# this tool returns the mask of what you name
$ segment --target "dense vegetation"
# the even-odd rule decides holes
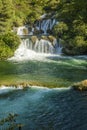
[[[59,33],[59,35],[63,40],[64,38],[65,43],[65,47],[64,52],[67,54],[71,54],[73,55],[78,54],[76,55],[81,54],[87,54],[87,14],[86,16],[87,10],[87,1],[85,0],[60,0],[60,2],[57,8],[57,14],[56,12],[57,17],[60,21],[61,22],[57,25],[56,25],[54,30],[56,30],[56,34],[58,35]]]
[[[83,54],[87,54],[87,14],[86,16],[87,8],[87,1],[85,0],[44,0],[4,0],[6,1],[0,0],[0,29],[1,35],[6,35],[3,33],[7,33],[12,30],[14,26],[19,26],[25,24],[33,25],[32,24],[37,20],[35,19],[39,19],[42,14],[47,13],[52,14],[50,15],[55,15],[56,19],[58,19],[59,23],[60,24],[55,25],[54,30],[53,28],[53,33],[57,38],[61,38],[64,42],[63,41],[64,46],[64,50],[65,54],[74,55]],[[6,43],[6,39],[5,42],[2,37],[4,36],[0,36],[0,59],[4,57],[6,58],[12,55],[16,47],[11,47],[10,42],[9,45]],[[18,41],[18,39],[16,43],[16,41],[13,42],[14,46],[18,46],[18,44],[16,44]],[[8,38],[9,39],[10,39],[9,35]],[[13,35],[15,35],[14,33]],[[16,40],[15,38],[14,40]]]
[[[0,60],[4,59],[8,59],[6,58],[13,56],[14,52],[17,48],[20,43],[20,39],[16,34],[12,33],[11,33],[7,32],[9,33],[5,33],[1,35],[0,36]]]

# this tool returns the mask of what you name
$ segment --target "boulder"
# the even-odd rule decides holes
[[[83,91],[87,91],[87,80],[83,80],[83,81],[76,83],[72,86],[75,90]]]

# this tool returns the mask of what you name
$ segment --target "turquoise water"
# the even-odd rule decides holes
[[[77,92],[69,88],[52,89],[44,88],[37,88],[33,87],[26,90],[13,90],[9,92],[1,94],[0,95],[0,118],[6,117],[9,113],[17,113],[18,115],[18,117],[16,119],[16,123],[22,123],[23,125],[22,129],[25,130],[86,130],[87,128],[87,92],[82,92],[84,93]],[[5,130],[5,126],[4,129]]]
[[[43,60],[39,61],[35,60],[25,61],[20,62],[2,61],[0,63],[0,84],[3,85],[7,85],[10,87],[6,88],[0,88],[0,119],[7,117],[9,113],[15,113],[19,115],[16,119],[16,123],[21,124],[19,123],[23,124],[23,126],[22,130],[86,130],[87,128],[87,92],[79,92],[72,90],[70,86],[74,83],[82,80],[87,79],[87,60],[86,58],[74,57],[48,57],[48,59]],[[30,84],[30,88],[24,89],[20,89],[12,88],[9,86],[13,86],[13,84],[19,84],[24,82],[28,82]],[[6,126],[0,126],[0,130],[4,129],[5,130]],[[42,87],[37,87],[38,86],[44,86]],[[32,87],[33,84],[35,87]]]
[[[48,57],[50,58],[40,61],[35,61],[35,60],[19,62],[12,62],[8,61],[0,62],[0,84],[12,84],[16,83],[17,84],[23,82],[29,82],[29,84],[34,85],[51,87],[66,87],[70,86],[75,82],[77,82],[83,80],[87,78],[87,60],[85,59],[69,58],[64,58],[62,57],[58,58],[54,57],[56,58]]]

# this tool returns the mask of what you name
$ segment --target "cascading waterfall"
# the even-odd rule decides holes
[[[45,20],[37,21],[36,24],[36,29],[38,30],[42,30],[43,31],[43,35],[44,33],[45,35],[49,33],[46,31],[51,30],[52,30],[53,26],[56,24],[56,20],[54,19],[43,19]]]
[[[26,59],[36,57],[36,55],[46,55],[50,54],[51,55],[56,54],[58,54],[56,55],[61,54],[62,50],[61,40],[57,41],[57,39],[53,36],[51,34],[53,27],[56,23],[57,24],[59,23],[55,20],[57,19],[50,18],[52,19],[48,19],[44,17],[40,20],[36,21],[32,27],[26,26],[20,27],[17,29],[17,33],[21,38],[21,43],[19,47],[15,52],[14,57],[17,59]]]
[[[35,31],[34,33],[35,30],[39,31],[42,30],[43,33],[40,35],[44,34],[45,35],[49,34],[48,31],[49,29],[51,31],[53,27],[57,22],[56,19],[43,19],[45,20],[40,20],[35,22],[34,27],[33,27],[29,30],[28,26],[23,26],[18,28],[17,31],[17,35],[34,35]],[[41,33],[42,32],[40,32],[40,33]]]
[[[55,50],[56,54],[61,54],[62,53],[62,49],[63,47],[61,43],[61,39],[59,39],[58,43],[56,38],[54,41],[55,45]]]
[[[40,57],[44,56],[51,55],[49,56],[56,54],[57,54],[57,55],[61,53],[61,48],[63,47],[60,47],[60,44],[58,44],[56,39],[53,40],[53,42],[51,42],[48,40],[42,39],[38,39],[38,37],[34,43],[31,39],[32,38],[26,38],[28,39],[23,39],[22,38],[21,43],[19,47],[15,52],[14,56],[8,60],[24,60],[33,59],[37,59],[37,58],[41,60],[42,58]]]
[[[34,44],[30,39],[25,39],[23,40],[22,41],[22,42],[20,46],[19,47],[19,48],[23,48],[27,50],[27,49],[30,50],[40,53],[54,53],[54,48],[51,43],[52,42],[50,42],[47,40],[42,40],[44,39],[38,40],[38,38]]]

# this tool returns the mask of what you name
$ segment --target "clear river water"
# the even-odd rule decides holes
[[[82,80],[87,79],[87,58],[85,57],[60,57],[62,56],[52,57],[48,56],[48,57],[41,60],[34,60],[15,62],[17,61],[11,62],[13,61],[0,61],[0,84],[3,85],[8,85],[8,87],[2,86],[0,89],[0,119],[7,117],[9,113],[14,113],[18,114],[16,121],[18,123],[22,123],[23,125],[22,130],[86,130],[87,128],[87,92],[81,92],[73,90],[71,86],[74,83]],[[14,84],[19,84],[24,82],[28,82],[30,85],[30,87],[25,89],[19,88],[13,88]],[[5,130],[5,126],[0,126],[0,130]]]

